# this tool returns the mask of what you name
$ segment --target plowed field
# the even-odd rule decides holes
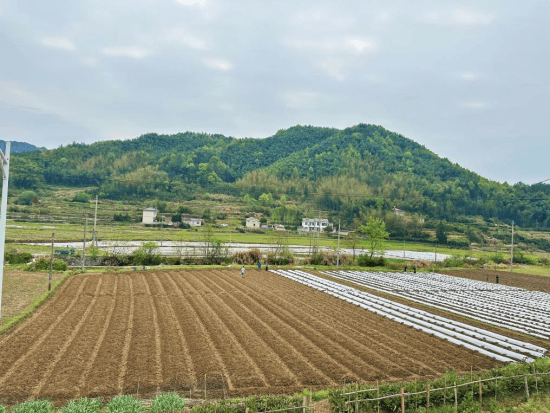
[[[488,368],[498,364],[494,360],[371,313],[340,300],[265,271],[248,270],[243,280],[237,270],[139,272],[94,274],[74,276],[30,319],[10,334],[0,338],[0,402],[13,403],[29,398],[49,398],[57,402],[81,396],[110,396],[118,393],[151,394],[158,390],[173,389],[195,397],[233,395],[291,392],[307,387],[339,386],[344,381],[394,380],[436,375],[450,369],[466,371]]]
[[[528,274],[512,273],[506,271],[482,270],[460,270],[438,271],[439,273],[481,281],[486,281],[488,275],[490,282],[495,282],[497,274],[499,277],[499,282],[504,285],[522,288],[529,290],[534,290],[546,292],[550,292],[550,276],[545,276]]]

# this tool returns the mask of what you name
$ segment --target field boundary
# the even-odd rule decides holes
[[[68,272],[59,280],[52,285],[52,289],[46,292],[31,302],[24,311],[20,314],[12,317],[6,318],[6,325],[0,325],[0,336],[7,334],[14,330],[18,326],[29,318],[33,314],[54,295],[57,290],[65,283],[67,279],[74,275],[72,272]]]

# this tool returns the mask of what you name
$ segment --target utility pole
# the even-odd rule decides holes
[[[339,221],[338,230],[338,234],[337,251],[337,271],[339,267],[340,247],[339,249],[340,239],[340,219]]]
[[[5,156],[0,149],[0,160],[3,176],[2,195],[0,211],[0,321],[2,317],[2,287],[3,279],[4,261],[5,239],[6,220],[8,191],[9,170],[10,156],[11,142],[7,141],[5,149]]]
[[[82,261],[82,272],[86,271],[85,270],[85,254],[86,240],[87,224],[88,214],[86,214],[85,221],[84,233],[83,242]]]
[[[514,271],[513,270],[513,266],[514,250],[514,221],[512,221],[512,225],[511,244],[511,259],[510,272]]]
[[[434,262],[438,263],[437,262],[437,244],[435,244],[435,257]]]
[[[54,244],[54,233],[52,233],[51,247],[50,266],[49,274],[48,287],[48,291],[51,291],[52,273],[53,268],[53,264]]]
[[[403,258],[406,258],[405,245],[405,238],[403,241]]]
[[[95,204],[95,211],[94,220],[93,235],[93,239],[94,245],[97,249],[96,229],[97,214],[98,200],[98,195],[96,195]]]

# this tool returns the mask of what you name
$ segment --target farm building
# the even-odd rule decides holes
[[[326,229],[333,226],[334,225],[327,220],[329,219],[313,218],[303,218],[302,221],[302,231],[304,231],[304,233],[307,228],[307,231],[316,231],[325,232]]]
[[[247,218],[246,219],[246,228],[255,229],[260,229],[260,220],[254,217],[249,217]]]
[[[284,225],[278,224],[274,224],[272,227],[273,230],[278,231],[286,231],[286,229]]]
[[[200,227],[202,224],[202,219],[200,218],[182,215],[181,220],[181,222],[186,223],[193,227]]]
[[[155,208],[153,207],[149,207],[143,210],[143,212],[142,223],[146,224],[150,224],[155,223],[158,212],[159,211]]]

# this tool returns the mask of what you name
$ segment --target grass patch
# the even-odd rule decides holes
[[[146,410],[145,409],[141,401],[129,395],[122,395],[116,397],[109,402],[106,407],[105,411],[108,413],[140,413]]]
[[[75,401],[70,401],[67,406],[66,406],[59,412],[64,413],[101,413],[102,403],[100,399],[89,399],[84,397],[79,399]]]
[[[29,401],[18,405],[18,406],[11,410],[11,413],[51,413],[54,411],[54,407],[52,403],[48,400],[38,400],[36,401]]]
[[[151,413],[171,412],[180,411],[185,408],[185,400],[176,393],[160,393],[153,399],[151,407]]]
[[[72,274],[67,272],[61,279],[54,283],[53,283],[51,291],[48,291],[33,300],[22,313],[2,320],[2,325],[0,325],[0,336],[7,333],[11,331],[17,326],[23,322],[28,318],[55,293],[64,283]]]

